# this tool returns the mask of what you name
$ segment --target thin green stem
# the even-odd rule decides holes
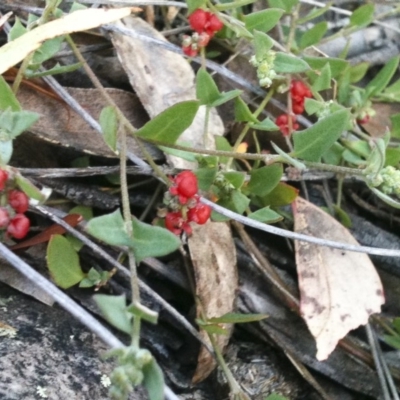
[[[215,340],[214,335],[209,333],[208,335],[216,356],[217,361],[223,372],[228,382],[232,396],[237,396],[242,399],[250,400],[248,396],[243,392],[240,386],[234,377],[231,371],[227,365],[225,361],[218,345]]]
[[[18,90],[23,79],[24,74],[30,63],[33,57],[34,53],[35,52],[31,52],[23,61],[18,71],[13,84],[12,89],[13,93],[17,95]]]

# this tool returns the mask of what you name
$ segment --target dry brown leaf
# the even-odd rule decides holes
[[[66,16],[52,21],[42,25],[30,31],[8,43],[0,48],[0,75],[20,62],[33,51],[39,48],[44,41],[55,37],[75,32],[87,30],[109,23],[127,16],[132,12],[137,12],[142,10],[136,7],[127,7],[115,9],[96,9],[92,8],[83,10],[79,10]]]
[[[337,344],[349,331],[367,323],[370,315],[379,312],[384,300],[382,283],[374,267],[367,254],[347,251],[313,244],[301,241],[295,241],[297,268],[301,298],[301,312],[312,334],[316,338],[318,360],[326,360]],[[311,203],[298,197],[293,207],[296,232],[325,239],[359,245],[348,230],[332,217]]]
[[[113,33],[112,38],[119,58],[128,76],[132,86],[151,118],[178,102],[195,99],[195,75],[189,63],[180,55],[154,45],[147,43],[142,40],[115,33]],[[180,136],[179,140],[188,142],[194,147],[204,148],[203,143],[203,135],[205,111],[205,107],[201,106],[192,125]],[[128,17],[123,19],[123,23],[119,21],[116,25],[125,27],[144,35],[160,40],[167,41],[162,35],[143,20],[135,17]],[[215,109],[211,109],[207,142],[207,148],[214,149],[214,135],[222,135],[224,131],[222,122]],[[180,158],[167,156],[174,167],[185,169],[192,168],[193,164]]]
[[[17,330],[11,326],[1,321],[0,322],[0,337],[5,336],[12,338],[14,338],[17,334]]]
[[[99,133],[93,129],[78,115],[62,102],[22,85],[18,92],[18,97],[23,109],[39,113],[41,117],[29,130],[36,135],[48,141],[96,155],[108,157],[117,157],[107,146]],[[134,94],[118,89],[105,89],[125,115],[135,127],[141,127],[148,119],[140,102]],[[71,95],[97,120],[103,107],[107,105],[97,89],[66,88]],[[128,150],[135,154],[141,156],[140,151],[133,138],[128,137]],[[152,156],[157,159],[161,158],[161,153],[153,147],[147,146]]]
[[[391,128],[391,122],[390,117],[395,114],[400,113],[400,105],[397,103],[374,103],[373,108],[376,113],[370,120],[367,124],[363,125],[363,128],[373,137],[379,137],[383,136],[386,131]]]
[[[206,314],[207,318],[218,317],[234,310],[235,301],[238,284],[238,278],[236,266],[236,253],[231,231],[229,225],[225,223],[210,222],[204,225],[193,226],[193,234],[188,241],[189,248],[194,268],[194,273],[196,284],[196,294],[203,309],[197,308],[197,317],[201,317],[201,310]],[[202,347],[198,359],[198,364],[193,379],[193,384],[203,380],[211,373],[215,366],[215,360],[206,349]],[[220,335],[215,337],[219,347],[222,351],[228,343],[230,335]],[[204,341],[210,343],[206,332],[201,331],[201,335]],[[226,328],[231,331],[231,326]]]

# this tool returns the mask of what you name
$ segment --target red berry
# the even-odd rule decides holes
[[[187,46],[183,46],[182,49],[183,53],[189,57],[193,57],[197,56],[198,52],[198,50],[191,45]]]
[[[29,199],[25,193],[18,190],[11,190],[8,195],[8,199],[9,203],[14,210],[18,213],[23,213],[27,211],[29,206]]]
[[[173,233],[178,236],[183,232],[181,231],[185,231],[187,235],[191,235],[192,233],[192,229],[188,222],[184,220],[180,211],[176,212],[171,212],[166,215],[165,220],[165,227]]]
[[[189,23],[192,29],[197,32],[201,33],[205,30],[205,26],[209,18],[208,16],[208,12],[202,9],[197,9],[188,17]]]
[[[25,237],[29,230],[30,226],[30,220],[23,214],[17,214],[10,222],[10,223],[7,228],[7,233],[11,236],[17,239],[21,239]]]
[[[281,131],[284,136],[289,136],[291,132],[296,130],[299,128],[299,124],[296,123],[296,117],[294,116],[290,116],[292,124],[291,130],[290,131],[289,124],[289,116],[286,114],[282,114],[276,118],[275,124],[279,127]]]
[[[304,111],[304,100],[301,102],[293,102],[292,106],[292,110],[294,114],[302,114]]]
[[[182,231],[182,225],[184,221],[183,222],[182,216],[180,212],[171,212],[166,215],[165,220],[165,226],[168,230],[177,235],[180,235]]]
[[[0,190],[3,190],[5,186],[8,179],[8,173],[5,171],[0,169]]]
[[[218,18],[218,16],[214,14],[211,14],[210,13],[208,22],[206,26],[206,32],[212,35],[222,29],[224,25],[222,21]]]
[[[305,97],[310,98],[312,97],[312,94],[308,87],[301,81],[292,81],[290,90],[292,99],[295,102],[303,102]]]
[[[10,219],[8,211],[5,208],[1,207],[0,210],[0,229],[6,228],[8,226]]]
[[[199,203],[194,207],[188,210],[188,220],[191,221],[196,222],[196,223],[201,225],[206,223],[210,217],[211,213],[211,208],[207,205],[200,203]]]
[[[184,171],[175,176],[174,182],[177,187],[178,194],[187,198],[190,198],[197,194],[198,190],[197,178],[195,174],[191,171]]]

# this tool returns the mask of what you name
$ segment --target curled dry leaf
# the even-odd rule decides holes
[[[195,75],[189,63],[182,56],[155,45],[151,45],[142,40],[115,33],[113,33],[112,38],[119,58],[128,76],[132,86],[150,117],[154,117],[169,107],[179,102],[196,99],[195,82]],[[203,148],[203,136],[205,112],[205,107],[201,106],[192,125],[180,136],[179,141],[189,142],[192,147]],[[143,20],[133,17],[128,17],[115,24],[119,26],[123,26],[143,35],[166,41],[162,35]],[[212,109],[210,114],[207,144],[207,148],[214,149],[214,136],[223,134],[224,128],[222,122],[215,109]],[[193,164],[180,158],[166,155],[175,168],[189,169]]]
[[[219,317],[234,310],[236,293],[238,286],[238,278],[236,266],[236,253],[231,231],[228,224],[224,223],[210,222],[204,225],[193,226],[193,235],[189,238],[188,243],[191,257],[194,268],[194,273],[196,284],[196,294],[202,307],[197,309],[197,316],[201,319],[201,312],[205,313],[208,318]],[[198,360],[198,364],[193,379],[194,383],[202,381],[211,373],[215,366],[215,360],[205,348],[201,348]],[[222,351],[228,343],[230,335],[220,335],[215,337],[219,347]],[[209,343],[209,339],[206,331],[201,331],[201,335],[205,341]],[[230,333],[232,326],[224,326]]]
[[[83,10],[79,10],[59,19],[44,24],[28,32],[16,39],[8,43],[0,48],[0,75],[6,71],[20,62],[30,53],[38,48],[45,40],[70,33],[88,30],[109,23],[127,16],[134,12],[141,11],[136,7],[126,7],[115,9],[96,9],[92,8]]]
[[[17,96],[23,108],[27,110],[39,113],[42,117],[28,130],[36,135],[45,140],[92,154],[107,157],[118,157],[108,147],[98,132],[93,129],[79,116],[64,103],[49,96],[26,87],[22,84]],[[134,94],[122,90],[106,88],[105,89],[131,123],[138,128],[145,124],[148,119],[140,102]],[[98,120],[102,109],[107,105],[97,89],[66,88],[69,92],[94,119]],[[137,155],[142,156],[134,138],[128,137],[128,150]],[[153,158],[158,159],[163,155],[153,146],[146,146]]]
[[[312,244],[296,240],[296,259],[301,299],[301,312],[312,334],[316,338],[318,360],[326,360],[337,344],[349,331],[367,323],[370,315],[379,312],[384,300],[382,284],[374,267],[367,254],[351,252]],[[319,208],[303,199],[298,198],[293,205],[296,232],[335,241],[358,245],[356,241],[346,228],[329,215]]]

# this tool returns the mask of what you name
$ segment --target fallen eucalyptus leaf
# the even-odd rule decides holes
[[[317,348],[317,360],[326,360],[337,344],[349,331],[367,323],[370,315],[379,312],[384,300],[382,284],[373,264],[366,254],[346,251],[295,240],[297,269],[298,273],[301,298],[301,313],[310,331],[316,340]],[[346,228],[329,215],[316,206],[298,197],[293,205],[295,226],[295,232],[330,240],[338,241],[358,245],[358,243]]]
[[[221,317],[234,310],[238,280],[236,264],[236,253],[231,231],[227,223],[210,222],[206,224],[193,226],[193,235],[189,238],[188,243],[191,257],[194,268],[194,273],[196,284],[196,294],[199,300],[196,316],[200,319]],[[193,379],[194,383],[202,381],[211,373],[215,366],[215,360],[205,348],[201,348],[198,358],[198,364]],[[227,331],[229,335],[219,335],[214,338],[222,352],[229,341],[232,325],[228,324],[221,324]],[[204,340],[209,343],[209,338],[205,331],[201,329],[201,335]]]
[[[109,23],[127,16],[132,12],[140,10],[136,8],[125,7],[127,8],[109,9],[90,9],[80,10],[59,19],[49,22],[38,27],[11,41],[0,48],[0,74],[2,74],[10,68],[22,61],[29,53],[39,48],[43,41],[59,36],[75,32],[91,29]]]

